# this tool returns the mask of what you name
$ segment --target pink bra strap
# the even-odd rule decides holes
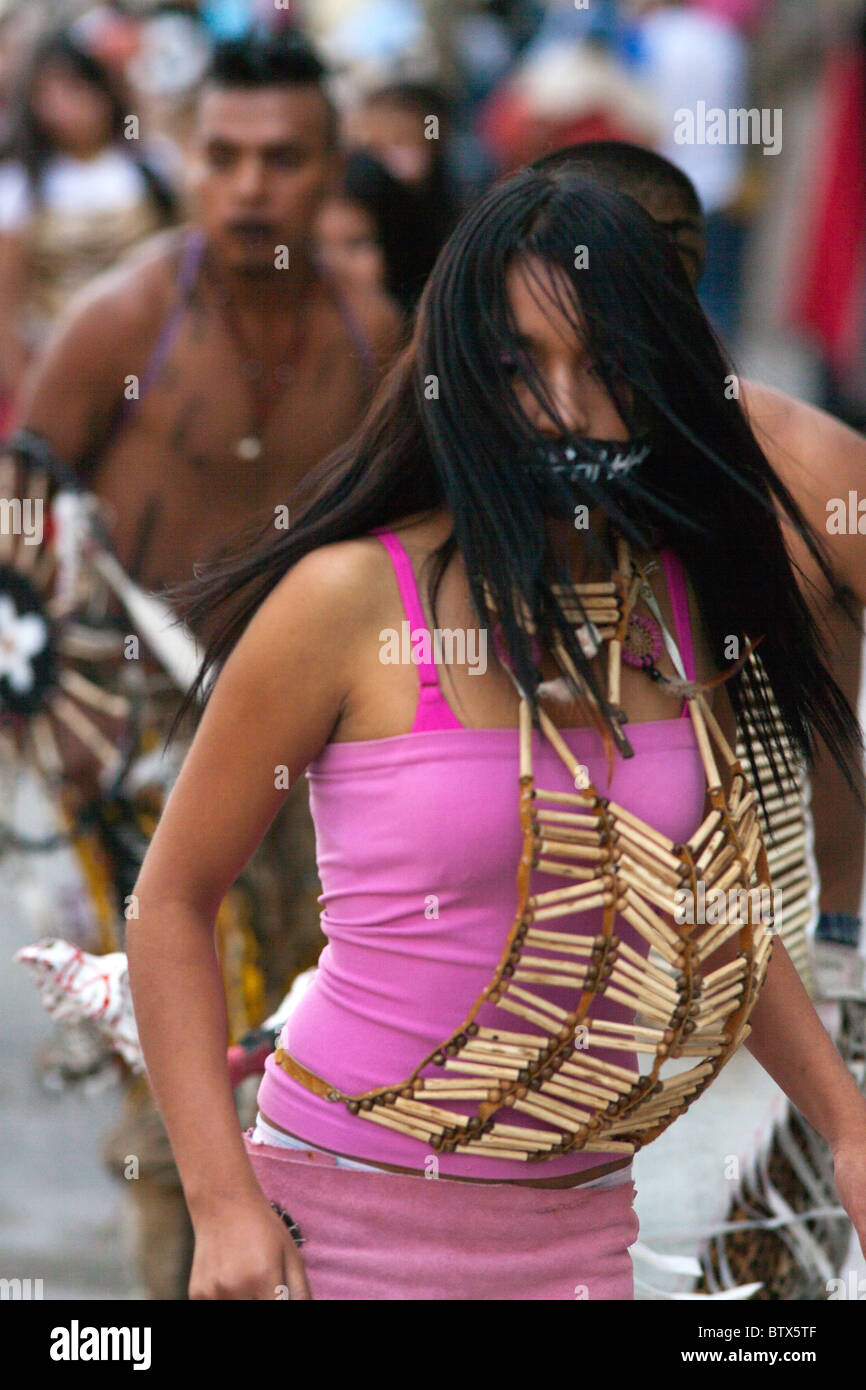
[[[395,533],[385,528],[376,528],[370,533],[378,537],[391,558],[403,605],[409,625],[410,641],[414,642],[419,634],[428,630],[411,561],[405,549]],[[417,661],[420,688],[418,705],[412,733],[437,729],[455,729],[464,727],[456,717],[442,694],[436,665],[432,657],[432,640],[427,645],[431,653],[431,659]]]
[[[696,681],[696,674],[685,572],[678,555],[671,548],[666,548],[661,552],[675,623],[677,643],[688,680]],[[688,703],[684,700],[681,717],[688,717]]]

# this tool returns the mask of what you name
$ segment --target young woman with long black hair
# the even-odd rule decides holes
[[[495,189],[468,214],[443,250],[421,302],[413,336],[357,437],[291,499],[291,526],[225,558],[202,578],[193,615],[216,624],[201,679],[208,707],[140,874],[127,943],[136,1013],[151,1083],[173,1144],[196,1232],[191,1298],[504,1299],[633,1298],[629,1247],[637,1234],[629,1144],[602,1139],[588,1147],[544,1124],[579,1111],[539,1090],[556,1068],[504,1063],[526,1050],[547,1017],[565,1018],[565,984],[510,990],[511,1032],[486,1029],[492,997],[455,1044],[453,1039],[496,971],[514,915],[522,834],[516,793],[530,747],[539,783],[572,806],[580,775],[627,818],[637,887],[646,888],[644,864],[666,865],[707,814],[706,747],[690,714],[697,694],[730,744],[746,669],[731,657],[756,641],[792,746],[808,759],[818,730],[845,766],[860,736],[855,717],[821,659],[815,622],[786,552],[783,529],[792,526],[825,572],[821,547],[766,461],[727,383],[730,374],[668,237],[632,199],[595,185],[527,170]],[[287,788],[308,770],[329,947],[265,1068],[255,1129],[240,1135],[225,1060],[225,1021],[212,935],[215,907],[263,836]],[[866,1241],[866,1106],[776,938],[747,1045],[833,1147],[839,1196]],[[634,1007],[596,1026],[637,1039],[586,1052],[596,1081],[558,1079],[592,1109],[616,1104],[637,1076],[639,1039],[662,1034],[634,1027]],[[626,973],[652,1016],[674,991],[646,950],[673,940],[658,914],[631,911],[625,894],[615,932]],[[636,645],[613,689],[602,614],[613,568],[635,580]],[[400,1080],[434,1055],[452,1123],[447,1135]],[[601,880],[581,928],[609,931],[612,903]],[[750,755],[786,767],[787,749],[755,730]],[[483,1094],[513,1097],[492,1128],[475,1114]],[[587,619],[575,628],[566,598],[582,584]],[[706,965],[736,973],[731,939]],[[518,705],[536,714],[539,727],[518,733]],[[563,851],[579,860],[587,837],[576,829]],[[541,862],[541,887],[564,892]],[[546,1155],[529,1163],[530,1135]],[[533,1092],[507,1088],[531,1075]]]

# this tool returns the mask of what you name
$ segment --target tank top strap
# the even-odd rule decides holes
[[[378,537],[388,553],[394,569],[403,605],[410,628],[410,638],[414,641],[420,631],[427,632],[427,627],[411,561],[403,545],[392,531],[384,528],[377,528],[371,533]],[[424,647],[417,662],[421,684],[438,684],[434,662],[425,658]],[[429,641],[425,646],[430,647]]]
[[[665,548],[661,553],[673,613],[679,652],[687,678],[691,681],[697,680],[694,656],[694,651],[685,570],[679,557],[671,548]],[[688,702],[684,700],[681,717],[688,717]]]
[[[371,533],[379,539],[388,553],[393,566],[408,624],[413,663],[417,665],[419,676],[419,702],[412,732],[463,728],[444,698],[439,681],[438,672],[433,658],[434,644],[427,625],[411,560],[396,534],[386,528],[374,528]],[[420,652],[418,648],[419,637],[421,641]]]

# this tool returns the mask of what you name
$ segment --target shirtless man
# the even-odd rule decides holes
[[[323,68],[304,43],[290,36],[220,45],[200,95],[191,183],[193,224],[154,239],[120,267],[95,281],[73,305],[25,387],[17,415],[23,446],[47,446],[60,464],[70,467],[103,504],[121,564],[150,591],[192,578],[194,565],[252,521],[268,520],[312,466],[353,433],[399,340],[401,321],[391,302],[372,294],[344,296],[315,269],[310,243],[313,218],[339,173],[336,114],[322,86]],[[304,779],[299,779],[250,868],[262,908],[267,1006],[275,1007],[294,972],[315,962],[321,945],[314,838]],[[125,1113],[106,1151],[120,1172],[127,1153],[138,1153],[145,1182],[130,1183],[138,1202],[142,1275],[153,1298],[186,1298],[192,1234],[168,1143],[148,1092],[131,1088]]]
[[[848,501],[849,490],[866,499],[866,443],[862,436],[821,410],[752,381],[740,381],[741,399],[766,457],[826,544],[838,579],[838,593],[832,594],[804,544],[786,528],[794,561],[820,592],[819,608],[835,677],[856,709],[862,669],[862,614],[866,599],[866,551],[861,534],[828,534],[828,505],[833,498]],[[820,915],[815,940],[855,948],[860,940],[866,827],[863,814],[843,775],[819,739],[810,789],[815,853],[820,875]],[[692,284],[699,285],[706,252],[703,215],[698,197],[687,176],[660,155],[623,142],[599,142],[562,149],[536,162],[535,168],[572,168],[636,198],[672,235]],[[851,982],[857,979],[857,962],[850,951],[836,953],[836,967]],[[846,616],[837,598],[846,591],[859,613],[858,627]]]
[[[400,320],[390,302],[372,295],[347,301],[316,271],[311,254],[311,222],[339,170],[336,115],[321,85],[322,69],[314,55],[295,38],[225,44],[218,49],[200,96],[191,189],[195,224],[154,239],[116,270],[96,280],[68,314],[24,390],[18,423],[42,436],[100,498],[108,511],[120,561],[149,590],[191,577],[193,564],[259,514],[273,511],[316,462],[349,436],[366,408],[379,371],[396,348]]]
[[[121,563],[134,579],[150,591],[192,578],[194,566],[253,521],[267,521],[314,464],[348,437],[364,413],[377,377],[399,341],[399,317],[390,302],[375,295],[345,297],[314,268],[310,243],[312,221],[339,168],[335,113],[321,85],[322,68],[315,56],[294,37],[221,45],[200,96],[194,168],[191,172],[195,224],[153,240],[122,267],[96,280],[72,308],[25,388],[18,424],[41,439],[101,499]],[[279,823],[289,839],[297,827],[303,842],[281,885],[282,943],[274,942],[267,984],[274,1005],[285,991],[286,975],[319,945],[314,849],[304,787],[300,786]]]

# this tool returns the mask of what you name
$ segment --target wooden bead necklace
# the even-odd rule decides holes
[[[656,676],[672,692],[686,698],[707,785],[709,812],[690,838],[680,845],[625,808],[598,794],[557,727],[539,706],[539,729],[562,760],[575,791],[545,790],[536,785],[532,753],[533,729],[530,704],[522,690],[519,714],[519,808],[523,845],[517,873],[517,911],[494,975],[459,1025],[402,1080],[351,1096],[277,1049],[274,1058],[295,1081],[360,1118],[420,1140],[426,1149],[532,1161],[578,1151],[631,1154],[652,1140],[694,1101],[750,1032],[749,1019],[765,976],[774,939],[773,920],[763,911],[771,883],[755,792],[697,685],[686,680],[681,658],[655,607],[679,680]],[[561,590],[565,615],[578,620],[589,645],[609,641],[607,709],[621,740],[620,675],[630,616],[640,589],[652,608],[645,572],[631,564],[627,543],[618,540],[618,572],[612,582],[574,586],[584,605],[582,612],[571,590]],[[683,889],[697,902],[701,885],[740,904],[734,919],[695,924],[678,922],[674,904]],[[597,1017],[592,1006],[602,997],[628,1008],[634,1018],[617,1021]],[[733,960],[709,970],[710,957],[736,933],[739,950]],[[563,887],[534,892],[530,881],[534,870],[562,879]],[[645,955],[616,932],[617,916],[629,924],[645,945]],[[570,1008],[554,1003],[540,991],[546,986],[568,988]],[[541,1128],[496,1119],[503,1109],[541,1121]],[[645,1071],[610,1060],[619,1051],[645,1057]],[[642,634],[631,653],[643,664],[656,659]],[[594,699],[560,645],[553,654]],[[593,931],[582,915],[600,909],[601,925]],[[717,754],[731,776],[727,796],[719,772]],[[448,1108],[455,1101],[474,1102],[470,1115]],[[492,1005],[498,1013],[479,1023],[479,1011]]]

